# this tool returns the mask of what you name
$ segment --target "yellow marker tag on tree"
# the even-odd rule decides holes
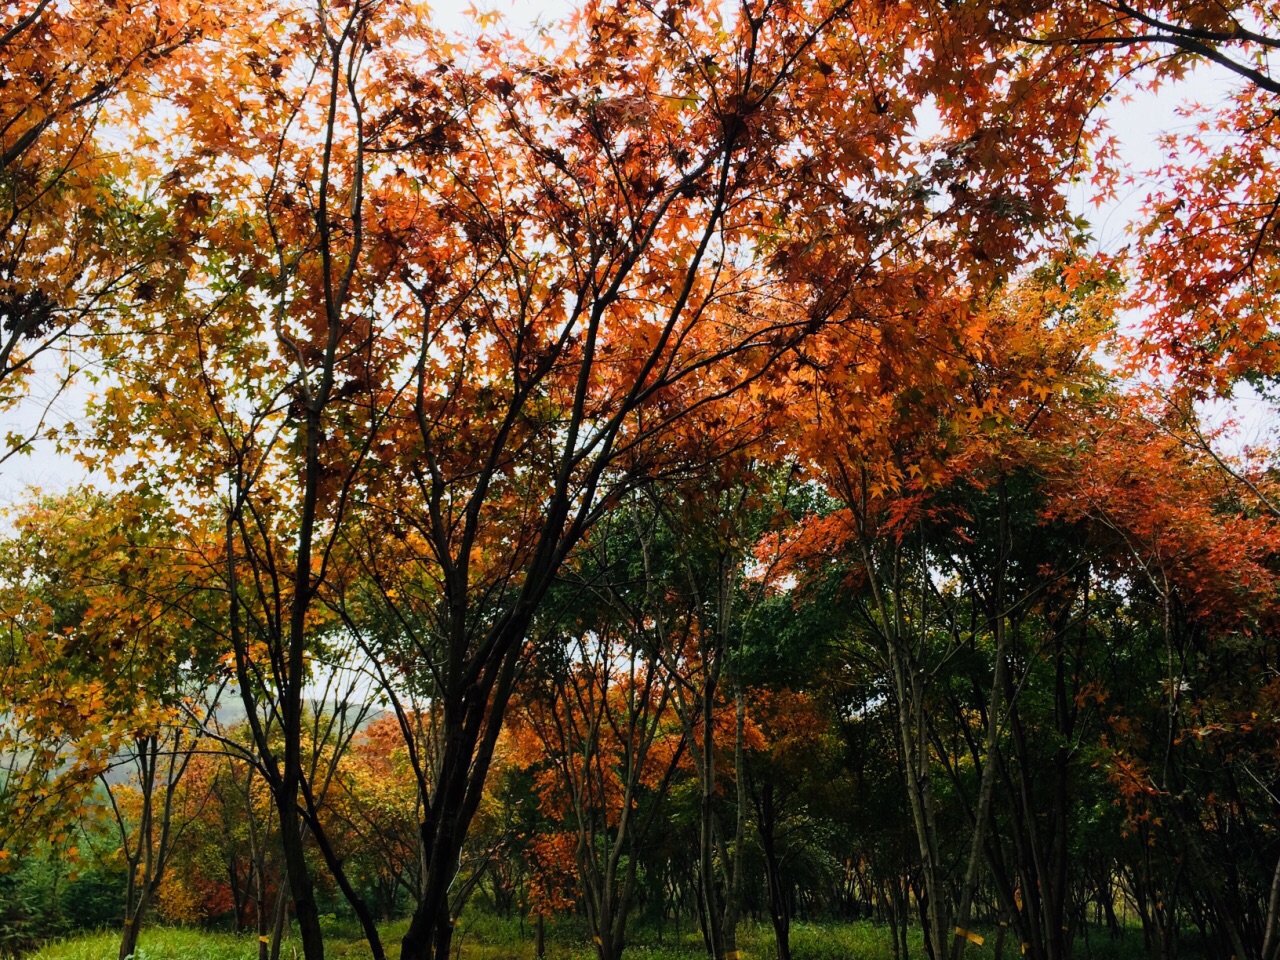
[[[958,927],[955,930],[957,936],[963,937],[976,945],[981,946],[985,941],[983,937],[971,931]]]
[[[260,935],[258,939],[260,943],[266,944],[270,944],[270,938],[265,935]]]

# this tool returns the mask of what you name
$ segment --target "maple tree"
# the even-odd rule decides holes
[[[817,61],[800,72],[797,57],[841,11],[789,21],[746,11],[720,45],[741,64],[702,76],[668,73],[662,58],[707,28],[689,11],[673,36],[657,15],[623,22],[612,8],[584,13],[581,58],[572,75],[542,59],[529,69],[492,50],[492,76],[437,72],[437,96],[466,103],[484,123],[440,130],[446,143],[413,142],[404,162],[439,178],[433,204],[412,203],[422,216],[447,216],[468,239],[442,271],[443,245],[426,247],[425,281],[411,272],[401,288],[406,310],[420,310],[414,382],[388,416],[387,435],[414,467],[380,471],[369,508],[404,530],[403,547],[379,546],[385,526],[360,536],[364,553],[389,552],[380,568],[410,560],[422,568],[417,598],[383,576],[381,601],[406,629],[443,615],[437,634],[416,630],[411,643],[444,669],[433,678],[444,712],[445,749],[425,827],[436,838],[427,890],[405,950],[445,952],[452,927],[442,900],[464,829],[483,793],[487,754],[497,739],[525,629],[556,567],[609,500],[601,485],[622,489],[645,468],[646,439],[674,427],[683,411],[734,389],[832,307],[819,301],[799,317],[768,315],[761,327],[741,326],[757,272],[734,263],[766,220],[733,199],[763,176],[785,181],[791,172],[768,158],[767,147],[801,130],[799,98],[827,75]],[[652,76],[674,85],[671,93],[614,94],[608,110],[595,100],[592,70],[609,83]],[[534,199],[504,202],[506,177],[542,171]],[[421,232],[397,239],[397,258],[436,235],[429,220]],[[512,242],[530,233],[558,240],[554,249],[529,251]],[[687,141],[705,144],[701,158],[682,153]],[[919,217],[929,209],[923,193],[913,199]],[[642,28],[658,34],[642,44],[634,32]],[[479,337],[492,342],[478,364]],[[502,544],[491,559],[482,552],[487,543]],[[486,597],[503,598],[492,611],[483,606]],[[520,470],[507,458],[521,450]]]
[[[809,535],[820,539],[819,557],[833,550],[852,553],[867,587],[863,621],[890,685],[901,741],[902,766],[920,857],[927,911],[926,944],[934,957],[961,951],[967,926],[996,784],[995,754],[1009,690],[1009,627],[1022,598],[1009,595],[1005,473],[1015,464],[1021,434],[1045,430],[1053,419],[1069,415],[1076,396],[1099,378],[1090,356],[1115,307],[1114,282],[1104,264],[1082,263],[1069,257],[976,304],[963,297],[937,303],[899,333],[911,338],[916,351],[890,353],[893,365],[840,349],[849,328],[835,327],[830,344],[816,341],[813,369],[798,371],[796,389],[813,394],[828,416],[814,420],[806,439],[843,509],[813,523]],[[933,676],[962,643],[993,645],[984,744],[974,759],[984,770],[972,810],[973,836],[957,900],[945,888],[930,734]],[[990,555],[974,570],[950,552],[978,532],[959,532],[980,519],[946,504],[938,495],[956,480],[994,491],[999,501],[998,515],[985,521],[998,530]],[[981,615],[965,630],[951,603],[975,594],[982,599]],[[978,578],[958,593],[933,587],[931,570]],[[1062,323],[1046,325],[1045,314],[1060,314]],[[844,390],[863,402],[846,403]],[[967,322],[955,326],[956,310]]]
[[[273,841],[273,807],[265,784],[252,765],[243,761],[237,749],[223,748],[215,738],[206,738],[200,751],[193,754],[179,788],[182,795],[177,802],[197,812],[185,825],[186,841],[173,852],[170,869],[158,891],[158,910],[170,922],[195,922],[219,918],[229,912],[237,930],[252,928],[268,942],[260,942],[259,956],[269,957],[273,940],[278,940],[277,921],[282,921],[279,854]],[[222,731],[232,742],[248,742],[247,730],[227,729]]]
[[[183,140],[161,185],[171,200],[169,227],[181,266],[166,296],[133,307],[141,328],[116,344],[112,369],[117,379],[98,400],[102,444],[117,445],[121,434],[141,430],[153,438],[123,473],[137,482],[163,482],[171,456],[181,456],[190,467],[193,484],[177,494],[204,518],[220,515],[226,531],[220,575],[232,602],[225,634],[260,769],[275,798],[290,890],[307,957],[322,956],[323,945],[304,837],[313,836],[340,886],[350,893],[376,956],[382,952],[372,914],[346,881],[317,809],[331,766],[307,766],[304,690],[328,620],[313,604],[341,523],[350,484],[375,438],[361,427],[383,402],[387,364],[396,361],[384,333],[370,322],[378,287],[397,262],[377,259],[399,241],[366,202],[366,110],[373,110],[378,88],[362,85],[376,4],[343,9],[258,10],[207,50],[202,71],[185,74],[169,95],[176,116],[145,118],[136,149],[152,157],[169,146],[145,126],[158,121]],[[149,317],[158,307],[174,337],[152,337]],[[388,16],[379,23],[393,33],[380,39],[394,46],[397,21]],[[365,250],[366,221],[381,245]],[[225,502],[210,501],[208,492],[226,484]],[[266,176],[249,161],[270,157]],[[402,29],[409,32],[421,21],[406,15]]]
[[[201,806],[204,798],[179,790],[191,760],[201,743],[197,725],[179,722],[166,729],[137,732],[127,752],[132,765],[127,781],[118,785],[105,776],[101,780],[120,841],[126,881],[123,931],[118,956],[123,960],[134,956],[143,924],[165,880],[175,848]]]
[[[640,562],[626,516],[596,527],[587,553],[572,569],[565,605],[574,607],[573,614],[556,616],[560,604],[553,602],[548,624],[537,629],[554,633],[552,639],[539,639],[531,673],[514,708],[513,730],[523,762],[535,771],[534,787],[546,817],[570,830],[577,840],[573,863],[598,957],[609,960],[623,954],[627,921],[638,890],[642,854],[649,844],[673,781],[686,758],[686,737],[672,707],[674,683],[658,647],[670,643],[669,612],[654,608],[647,583],[636,592],[630,567]]]
[[[113,501],[84,492],[39,499],[15,516],[15,534],[5,542],[5,623],[9,641],[3,666],[5,700],[16,712],[4,728],[5,755],[12,760],[5,779],[6,829],[0,836],[7,851],[21,852],[22,842],[63,832],[57,825],[75,817],[96,777],[110,767],[121,745],[179,713],[180,698],[169,685],[180,667],[202,671],[200,624],[214,609],[194,566],[154,503],[126,498]]]
[[[337,767],[333,798],[327,803],[327,818],[343,823],[343,859],[367,859],[381,901],[384,918],[392,917],[400,889],[415,898],[421,885],[417,829],[418,797],[405,755],[399,724],[393,716],[385,715],[370,722],[359,732],[343,762]]]
[[[181,776],[197,745],[199,714],[208,712],[219,698],[209,640],[221,611],[198,562],[200,546],[180,538],[162,501],[120,496],[111,500],[82,491],[40,500],[16,517],[17,533],[4,548],[5,616],[11,651],[3,663],[3,693],[9,709],[1,740],[9,764],[3,784],[6,827],[0,838],[7,854],[18,853],[39,835],[64,843],[81,817],[110,818],[118,828],[128,879],[120,957],[132,956],[141,924],[163,876],[179,823],[173,819],[173,802]],[[122,767],[136,771],[132,787],[117,789],[113,782]],[[107,796],[104,802],[94,789],[99,783]]]
[[[1152,646],[1161,696],[1144,722],[1110,702],[1106,685],[1094,686],[1090,695],[1109,709],[1102,761],[1125,806],[1131,830],[1169,851],[1195,879],[1195,893],[1211,912],[1218,942],[1242,956],[1266,956],[1275,947],[1277,912],[1272,892],[1280,860],[1270,862],[1256,850],[1240,857],[1253,873],[1243,884],[1237,876],[1229,890],[1212,866],[1232,824],[1247,820],[1238,785],[1224,788],[1232,800],[1220,805],[1213,789],[1187,790],[1189,777],[1222,775],[1224,755],[1231,754],[1246,766],[1271,763],[1270,750],[1234,752],[1272,717],[1268,687],[1235,659],[1244,651],[1244,663],[1265,652],[1274,599],[1274,517],[1240,502],[1246,494],[1213,458],[1182,444],[1178,436],[1159,429],[1145,417],[1099,424],[1092,431],[1097,454],[1063,476],[1067,484],[1054,508],[1059,515],[1100,519],[1117,539],[1109,576],[1126,573],[1145,586],[1135,603],[1146,606],[1144,629]],[[1162,895],[1177,896],[1164,877],[1147,868],[1135,872],[1144,916],[1159,943],[1176,941],[1178,927]]]
[[[775,691],[753,690],[752,714],[760,733],[760,742],[747,752],[746,772],[750,797],[765,863],[768,902],[779,960],[790,960],[790,928],[795,906],[787,884],[788,861],[795,860],[805,832],[819,818],[813,808],[824,801],[829,806],[848,784],[841,781],[833,725],[813,697],[784,688]]]
[[[0,459],[25,451],[46,430],[49,408],[84,359],[54,356],[72,331],[110,331],[118,299],[150,298],[165,281],[164,266],[170,252],[152,196],[131,189],[141,158],[124,155],[109,137],[128,105],[152,97],[156,81],[180,71],[189,45],[216,30],[218,19],[214,6],[179,1],[144,4],[53,3],[49,0],[21,0],[7,5],[0,21],[0,245],[0,408],[13,418]],[[37,408],[24,413],[21,404],[28,397]]]
[[[746,831],[749,820],[746,752],[759,735],[747,712],[747,693],[740,670],[734,669],[734,658],[741,651],[743,630],[762,591],[744,589],[748,549],[774,506],[766,470],[753,477],[752,464],[734,456],[721,462],[681,497],[667,498],[665,490],[655,492],[656,510],[668,535],[665,543],[656,537],[645,543],[645,584],[651,592],[668,591],[668,603],[680,619],[672,622],[663,652],[675,680],[673,707],[684,728],[698,785],[699,892],[706,911],[705,935],[709,954],[718,958],[737,951],[737,926],[742,907]],[[732,805],[719,802],[720,795],[732,790]],[[679,554],[672,550],[673,542],[681,543]]]
[[[1227,394],[1241,381],[1265,387],[1276,375],[1275,339],[1269,319],[1276,285],[1273,229],[1276,201],[1273,101],[1280,89],[1268,59],[1277,42],[1268,3],[1099,2],[993,4],[987,24],[977,24],[972,38],[992,53],[992,70],[1004,75],[1011,53],[1059,70],[1059,81],[1090,102],[1089,109],[1105,115],[1107,101],[1133,92],[1194,97],[1179,110],[1186,121],[1181,130],[1160,136],[1163,165],[1144,173],[1151,184],[1133,236],[1134,287],[1131,304],[1139,309],[1144,338],[1135,342],[1136,360],[1170,375],[1191,398]],[[1231,85],[1222,98],[1210,103],[1201,92],[1205,80],[1221,78]],[[1118,186],[1105,169],[1099,187],[1104,195]],[[1106,167],[1116,157],[1108,148]]]

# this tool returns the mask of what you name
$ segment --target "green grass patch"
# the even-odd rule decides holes
[[[849,923],[793,923],[791,941],[794,960],[893,960],[889,928],[864,921]],[[136,960],[258,960],[257,937],[252,934],[221,933],[191,928],[148,927],[142,933]],[[455,936],[455,954],[462,960],[535,960],[532,924],[470,912],[460,921]],[[660,943],[655,928],[637,926],[625,956],[631,960],[704,960],[706,955],[697,927],[685,922],[679,936],[668,926]],[[110,931],[83,935],[52,943],[30,956],[30,960],[117,960],[119,933]],[[547,960],[595,960],[580,919],[567,917],[563,922],[547,924]],[[1137,930],[1121,941],[1111,941],[1102,930],[1094,930],[1088,941],[1077,937],[1073,956],[1090,960],[1134,960],[1142,956],[1142,937]],[[367,944],[345,924],[327,924],[326,957],[341,960],[372,960]],[[744,921],[739,928],[739,944],[742,960],[771,960],[775,956],[772,926]],[[389,960],[398,960],[407,921],[398,921],[380,928]],[[994,957],[995,931],[980,929],[987,942],[966,947],[965,960],[989,960]],[[281,960],[299,960],[302,951],[295,937],[282,944]],[[920,930],[912,929],[909,939],[910,957],[917,960],[924,956]],[[1016,939],[1009,937],[1004,943],[1004,960],[1016,960],[1020,953]]]
[[[192,928],[152,927],[143,929],[134,960],[258,960],[257,936],[213,932]],[[115,960],[119,951],[120,935],[113,930],[69,938],[47,945],[33,955],[33,960]],[[291,957],[290,950],[282,948],[282,958]]]

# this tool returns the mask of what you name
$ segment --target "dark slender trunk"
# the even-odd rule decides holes
[[[374,916],[363,897],[351,886],[342,862],[329,842],[310,792],[306,792],[308,812],[307,822],[332,876],[357,916],[374,960],[385,960],[385,952],[381,943]]]
[[[287,775],[276,800],[281,819],[281,841],[285,866],[300,938],[306,960],[324,960],[323,935],[309,867],[306,862],[300,818],[297,809],[298,781],[293,777]]]
[[[890,894],[886,888],[883,893],[885,909],[891,932],[893,952],[893,960],[905,960],[900,951],[900,945],[898,935],[898,920],[896,902],[896,894]]]
[[[1099,895],[1109,935],[1112,940],[1119,940],[1122,934],[1122,926],[1114,910],[1114,900],[1112,884],[1109,879],[1106,886],[1100,889]]]
[[[233,910],[235,918],[235,933],[242,933],[246,928],[246,918],[248,898],[248,881],[242,883],[237,866],[236,859],[233,855],[228,864],[228,878],[233,904]]]
[[[272,921],[272,931],[269,948],[269,960],[280,960],[281,951],[287,920],[289,903],[287,882],[281,882],[277,895]],[[262,942],[260,938],[260,957]]]
[[[460,849],[455,850],[451,831],[442,831],[437,825],[438,819],[454,820],[457,814],[450,806],[436,812],[434,803],[424,823],[420,827],[427,865],[421,896],[402,942],[402,957],[406,960],[429,960],[434,957],[447,958],[449,952],[438,953],[439,942],[451,942],[452,921],[447,897],[448,889],[453,879],[451,867],[456,865]],[[449,791],[453,785],[451,781],[457,779],[446,759],[437,791]],[[441,930],[449,929],[449,940],[442,940]]]
[[[267,896],[265,884],[265,869],[261,864],[255,868],[257,872],[255,895],[256,918],[255,922],[258,938],[258,960],[269,960],[269,955],[271,939],[269,922],[272,918],[268,918],[267,907]]]
[[[714,960],[724,960],[725,944],[721,906],[717,884],[714,850],[716,825],[714,807],[715,767],[713,736],[713,703],[715,686],[713,681],[705,685],[702,695],[701,723],[703,732],[702,761],[698,769],[701,775],[699,815],[699,867],[700,897],[705,924],[705,938],[709,956]]]
[[[491,640],[495,655],[474,683],[464,690],[446,691],[443,706],[444,751],[433,796],[426,806],[420,834],[425,856],[426,873],[420,898],[402,944],[401,960],[448,960],[453,936],[454,913],[462,904],[451,904],[449,898],[468,831],[480,802],[515,676],[519,652],[532,609],[510,616]],[[459,630],[465,630],[465,611],[460,612]]]
[[[138,925],[131,916],[124,921],[119,952],[119,960],[128,960],[136,950],[139,934]]]
[[[790,960],[789,934],[790,918],[789,899],[783,884],[781,865],[776,846],[776,812],[774,804],[775,792],[773,783],[766,783],[761,787],[757,805],[760,839],[764,854],[769,907],[774,930],[778,960]]]

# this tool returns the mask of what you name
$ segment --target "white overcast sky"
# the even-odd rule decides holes
[[[1116,200],[1098,209],[1090,204],[1082,188],[1076,199],[1076,212],[1090,220],[1100,249],[1116,252],[1128,243],[1126,228],[1140,212],[1142,201],[1151,187],[1144,173],[1162,165],[1162,155],[1158,141],[1161,134],[1189,128],[1193,121],[1178,115],[1179,105],[1194,101],[1211,108],[1222,100],[1232,84],[1222,71],[1201,70],[1184,82],[1166,87],[1158,94],[1137,94],[1127,104],[1118,98],[1108,105],[1108,122],[1121,144],[1123,161],[1133,180],[1122,188]],[[0,466],[0,508],[28,500],[34,487],[53,493],[90,478],[85,471],[67,457],[58,455],[47,442],[41,442],[31,455],[11,458]],[[573,8],[571,0],[476,0],[480,10],[500,11],[504,21],[498,26],[519,34],[540,23],[554,22]],[[1262,402],[1245,398],[1238,408],[1242,425],[1237,443],[1258,444],[1267,434],[1274,436],[1280,419]],[[471,0],[441,0],[431,6],[441,28],[472,36],[481,32],[466,12]],[[49,423],[56,424],[76,417],[85,397],[81,391],[69,391],[54,401]],[[37,382],[21,421],[29,424],[54,393],[50,384]],[[0,431],[11,425],[0,424]]]

